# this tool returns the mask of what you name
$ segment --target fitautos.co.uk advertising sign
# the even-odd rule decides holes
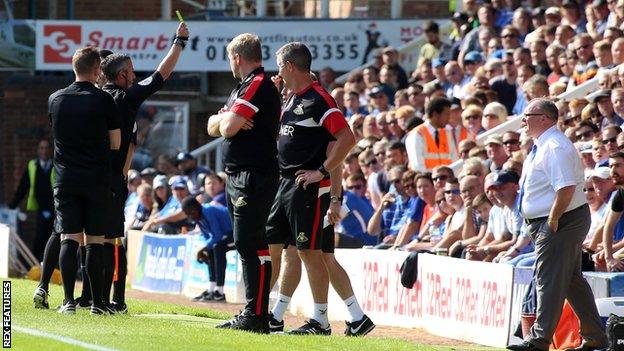
[[[182,71],[230,71],[226,47],[233,37],[241,33],[248,32],[258,35],[262,42],[263,61],[266,69],[276,71],[275,53],[284,44],[294,41],[304,42],[309,48],[313,57],[313,70],[328,66],[338,71],[350,70],[370,60],[375,49],[389,45],[398,46],[422,37],[424,20],[301,20],[297,21],[228,21],[188,22],[191,34],[187,47],[180,59],[176,69]],[[120,21],[55,21],[41,20],[36,22],[36,70],[71,70],[71,56],[77,48],[88,45],[128,54],[133,58],[135,70],[144,71],[154,70],[169,50],[177,24],[173,22],[151,21],[138,22]],[[449,21],[440,21],[441,26]]]

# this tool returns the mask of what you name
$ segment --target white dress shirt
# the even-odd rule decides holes
[[[547,130],[535,140],[536,150],[533,158],[530,154],[524,162],[522,179],[520,180],[521,190],[523,192],[521,208],[523,217],[529,219],[548,216],[555,200],[556,192],[562,188],[574,185],[576,189],[571,201],[564,213],[586,204],[586,199],[582,189],[584,182],[584,174],[582,162],[578,153],[571,141],[554,126]]]
[[[432,171],[426,167],[424,158],[426,143],[421,134],[414,129],[408,133],[405,139],[405,144],[409,162],[409,165],[411,169],[417,172],[428,172]],[[454,161],[458,159],[457,152],[457,147],[454,141],[451,130],[448,128],[445,129],[450,150],[451,158]],[[432,136],[435,135],[436,128],[432,126],[428,119],[424,124]]]

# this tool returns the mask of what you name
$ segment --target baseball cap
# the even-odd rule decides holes
[[[455,12],[452,17],[453,22],[454,21],[463,22],[467,22],[469,18],[467,14],[460,12]]]
[[[143,169],[140,173],[141,176],[153,176],[157,174],[157,173],[156,169],[152,168],[153,167],[150,167]]]
[[[600,178],[601,179],[607,179],[611,178],[610,169],[609,167],[598,167],[591,171],[591,172],[588,178],[590,179],[596,177]]]
[[[432,68],[437,68],[437,67],[446,65],[447,62],[445,60],[438,58],[436,58],[432,60]]]
[[[138,171],[134,170],[129,170],[128,175],[128,181],[131,182],[132,182],[137,179],[141,177],[140,173]]]
[[[153,183],[153,189],[156,189],[160,187],[165,187],[168,185],[167,178],[165,175],[158,175],[154,178]]]
[[[592,146],[592,142],[578,142],[576,146],[577,146],[577,150],[582,154],[592,154],[593,151]]]
[[[379,85],[377,85],[370,89],[368,96],[369,95],[371,97],[375,96],[379,94],[384,93],[383,87]]]
[[[484,145],[493,144],[503,145],[502,138],[500,135],[494,134],[487,137],[484,143]]]
[[[545,14],[546,16],[551,15],[560,16],[560,11],[559,7],[558,7],[553,6],[546,9]]]
[[[457,98],[454,98],[451,100],[451,104],[450,108],[451,110],[461,108],[461,100]]]
[[[176,158],[177,162],[180,162],[186,160],[193,160],[194,158],[190,153],[186,152],[181,152],[177,154]]]
[[[382,54],[393,53],[399,52],[392,46],[388,46],[386,47],[382,50]]]
[[[182,188],[186,189],[187,187],[187,182],[185,177],[179,176],[175,176],[170,179],[170,184],[172,189],[178,189]]]
[[[538,8],[534,8],[531,12],[531,17],[543,17],[545,14],[545,9],[542,7],[536,7]]]
[[[465,55],[464,60],[465,63],[472,62],[482,62],[484,61],[483,56],[482,54],[476,51],[470,51]]]
[[[594,100],[591,102],[596,102],[601,98],[606,97],[610,98],[611,96],[611,90],[609,89],[601,89],[594,93],[587,97],[587,98],[591,98],[590,97]]]
[[[485,177],[484,184],[484,190],[487,191],[490,187],[494,186],[494,183],[496,176],[494,173],[490,173]]]
[[[501,170],[494,179],[492,186],[499,186],[508,183],[518,184],[520,179],[519,175],[516,172],[508,170]]]

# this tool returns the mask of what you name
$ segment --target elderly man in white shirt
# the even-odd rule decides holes
[[[523,174],[520,181],[519,204],[521,212],[528,226],[528,230],[535,244],[536,259],[537,315],[528,339],[521,344],[508,346],[508,350],[525,351],[544,351],[548,350],[563,307],[564,299],[568,300],[580,320],[581,332],[584,342],[579,348],[569,349],[587,351],[606,347],[608,343],[589,285],[584,279],[581,272],[581,246],[590,226],[590,211],[583,193],[584,175],[581,160],[573,144],[557,129],[558,109],[551,100],[540,98],[530,102],[526,109],[522,120],[528,135],[534,139],[535,143],[524,163]]]

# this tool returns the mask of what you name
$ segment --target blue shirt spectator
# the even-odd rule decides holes
[[[359,239],[362,241],[363,245],[373,245],[377,243],[377,237],[369,235],[367,231],[367,225],[374,212],[374,209],[367,198],[359,196],[353,192],[349,191],[344,191],[344,202],[346,206],[350,211],[348,215],[338,224],[336,230],[339,234]]]
[[[232,239],[233,234],[231,221],[226,207],[218,205],[208,204],[202,204],[201,218],[197,222],[202,234],[207,240],[207,245],[208,249],[213,249],[219,242]]]

